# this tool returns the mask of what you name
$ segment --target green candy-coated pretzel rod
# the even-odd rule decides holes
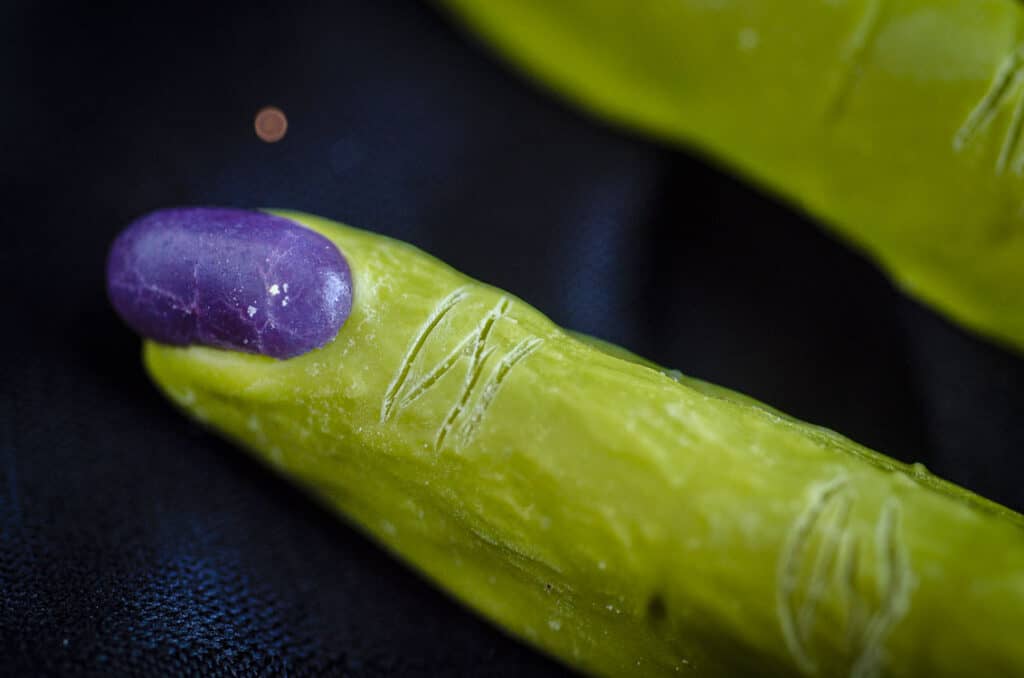
[[[202,347],[171,347],[147,341],[144,362],[155,381],[178,405],[303,485],[452,594],[533,645],[585,671],[600,675],[1024,676],[1024,518],[930,475],[922,468],[900,464],[829,431],[797,421],[745,397],[664,371],[618,348],[568,334],[519,299],[468,278],[408,245],[303,214],[285,214],[336,243],[350,263],[355,296],[351,314],[332,343],[287,361]]]
[[[506,56],[562,94],[601,115],[677,142],[696,146],[810,211],[878,260],[900,286],[968,326],[1024,351],[1024,64],[1024,7],[1016,0],[654,0],[442,0],[444,4]]]

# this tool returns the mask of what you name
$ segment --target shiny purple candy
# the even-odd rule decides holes
[[[156,211],[137,220],[114,240],[107,263],[108,296],[119,315],[137,332],[158,342],[174,345],[197,344],[287,359],[323,346],[334,338],[351,311],[353,290],[349,265],[337,247],[323,236],[288,219],[261,212],[216,208],[178,208]]]

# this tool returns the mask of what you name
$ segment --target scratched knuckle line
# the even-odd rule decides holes
[[[810,631],[813,626],[818,604],[827,591],[830,582],[829,573],[835,565],[841,539],[846,533],[852,499],[846,494],[837,494],[832,503],[837,506],[828,516],[822,519],[823,543],[815,558],[807,594],[798,618],[802,644],[808,643]],[[835,566],[835,570],[842,569]]]
[[[493,308],[485,317],[479,329],[472,336],[470,358],[470,367],[467,373],[466,380],[462,393],[453,405],[439,431],[436,438],[435,448],[440,449],[449,430],[464,408],[479,378],[484,362],[493,350],[485,350],[486,343],[496,321],[506,313],[509,305],[507,298],[502,298],[498,305]]]
[[[440,302],[414,337],[401,362],[395,377],[387,389],[382,403],[380,420],[383,424],[428,392],[462,361],[468,360],[469,364],[461,391],[444,417],[435,437],[434,448],[439,451],[456,429],[458,448],[471,442],[486,411],[494,400],[501,385],[513,368],[539,347],[543,340],[537,337],[528,337],[521,340],[500,358],[495,368],[484,378],[485,367],[498,349],[488,343],[498,322],[507,317],[511,302],[507,297],[501,297],[474,328],[457,342],[442,359],[431,366],[421,376],[413,377],[423,351],[445,318],[469,295],[464,287],[453,293]],[[480,393],[476,408],[468,407],[476,393]]]
[[[465,344],[471,348],[470,355],[471,361],[462,393],[453,405],[439,430],[435,440],[435,449],[440,449],[450,429],[463,410],[477,382],[484,363],[493,350],[485,350],[487,340],[497,320],[504,316],[509,306],[509,301],[503,297],[495,307],[490,310],[476,331],[470,335],[471,340]]]
[[[899,538],[900,505],[896,499],[891,498],[886,501],[876,528],[876,545],[878,572],[876,576],[879,598],[879,606],[865,626],[861,653],[852,666],[851,675],[857,678],[866,678],[879,675],[884,658],[884,642],[890,630],[909,608],[913,579],[906,547]]]
[[[865,10],[844,49],[838,78],[833,88],[827,115],[831,121],[837,119],[845,108],[849,97],[862,76],[865,63],[880,29],[885,11],[886,0],[867,0]]]
[[[976,140],[988,138],[992,122],[1006,106],[1012,105],[1011,119],[1004,132],[995,166],[996,173],[1001,174],[1010,169],[1019,174],[1024,170],[1024,156],[1020,148],[1022,132],[1024,125],[1024,45],[1019,45],[1005,58],[998,68],[991,84],[956,132],[953,139],[953,149],[959,153]]]
[[[846,487],[847,483],[845,478],[840,477],[817,489],[812,495],[810,500],[793,525],[781,555],[777,587],[777,602],[783,634],[788,648],[802,670],[813,672],[816,666],[801,640],[801,636],[806,634],[800,631],[799,620],[793,606],[793,597],[799,584],[800,565],[819,517],[834,496]]]
[[[386,422],[393,413],[395,399],[403,387],[419,354],[422,350],[428,338],[442,320],[468,293],[464,287],[454,291],[439,304],[415,337],[402,361],[398,374],[389,387],[382,404],[381,415],[381,423]]]
[[[855,496],[846,478],[839,477],[813,489],[805,506],[795,520],[780,554],[777,587],[777,607],[784,640],[791,655],[804,673],[815,675],[823,667],[813,652],[812,635],[819,621],[818,608],[830,595],[837,602],[846,626],[846,650],[850,677],[868,678],[880,675],[885,659],[885,642],[891,630],[909,609],[913,577],[906,548],[899,534],[901,506],[896,498],[891,497],[883,504],[874,528],[874,569],[870,573],[874,591],[864,590],[864,581],[858,585],[862,566],[862,542],[850,528]]]
[[[470,443],[483,417],[484,413],[488,410],[503,382],[512,368],[527,357],[540,346],[543,340],[537,337],[529,337],[522,340],[508,353],[503,357],[482,388],[482,393],[479,403],[461,431],[460,438],[460,447],[464,447]]]
[[[438,363],[425,375],[408,389],[399,401],[397,409],[404,409],[409,406],[421,396],[428,391],[452,369],[465,354],[475,336],[471,334],[466,337],[449,352],[443,360]]]

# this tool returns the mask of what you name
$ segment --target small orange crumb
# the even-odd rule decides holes
[[[281,140],[285,135],[287,131],[288,123],[286,116],[279,108],[272,106],[267,106],[260,109],[255,116],[254,125],[256,135],[263,141],[269,143],[274,143]]]

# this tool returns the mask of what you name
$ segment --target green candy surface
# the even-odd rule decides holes
[[[308,215],[283,213],[334,241],[350,262],[355,293],[352,313],[333,343],[288,361],[201,347],[171,347],[147,342],[144,361],[156,383],[176,404],[302,485],[446,590],[517,636],[580,669],[598,675],[1008,676],[1024,674],[1024,520],[1021,516],[823,429],[804,424],[743,396],[656,367],[616,347],[571,335],[510,294],[470,279],[411,246]]]
[[[1017,0],[795,0],[777,4],[760,0],[444,0],[443,4],[512,61],[570,99],[600,115],[676,142],[695,146],[816,215],[848,241],[872,255],[901,287],[969,327],[1024,351],[1024,59],[1024,8]]]

